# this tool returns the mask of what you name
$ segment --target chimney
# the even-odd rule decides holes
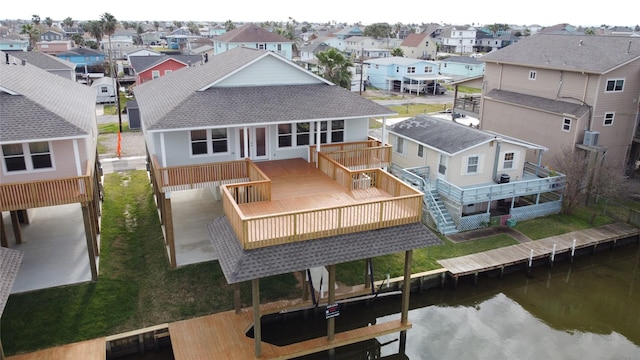
[[[22,65],[25,66],[27,62],[27,60],[26,59],[22,59]]]

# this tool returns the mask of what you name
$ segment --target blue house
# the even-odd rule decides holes
[[[366,78],[371,86],[389,91],[408,92],[418,94],[425,92],[429,84],[433,87],[433,83],[440,81],[452,79],[450,77],[439,74],[439,64],[436,62],[425,60],[400,57],[388,57],[386,58],[371,59],[364,61],[364,70]]]
[[[75,48],[75,49],[64,52],[57,55],[57,57],[71,62],[76,64],[76,68],[78,65],[85,66],[92,66],[101,65],[105,63],[105,54],[96,50],[88,48]]]
[[[455,80],[479,76],[484,75],[485,64],[476,58],[467,56],[452,56],[440,61],[440,65],[439,70],[442,75],[450,76]]]
[[[0,38],[0,51],[27,51],[29,47],[29,39],[9,38]]]
[[[293,57],[293,41],[286,38],[278,34],[265,29],[252,23],[248,23],[244,25],[218,36],[213,38],[214,42],[214,55],[218,55],[222,53],[237,47],[243,47],[270,51],[279,55],[291,61]]]

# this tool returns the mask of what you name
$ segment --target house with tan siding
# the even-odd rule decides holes
[[[486,63],[480,114],[482,128],[540,144],[548,148],[547,160],[551,161],[566,147],[591,154],[596,159],[605,159],[619,164],[620,169],[632,170],[640,152],[640,138],[636,135],[639,109],[640,83],[640,39],[635,37],[543,34],[536,34],[517,43],[479,58]]]
[[[392,173],[413,185],[425,193],[424,206],[430,225],[444,234],[476,229],[486,226],[493,218],[524,220],[560,212],[562,203],[563,175],[549,176],[549,170],[540,165],[546,147],[489,131],[484,131],[449,120],[431,115],[420,115],[389,126],[389,144],[393,146]],[[527,155],[535,157],[537,162],[526,162]]]

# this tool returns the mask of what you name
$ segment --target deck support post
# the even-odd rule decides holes
[[[234,297],[234,303],[235,313],[238,314],[241,312],[241,306],[240,287],[240,283],[236,283],[233,285]]]
[[[408,325],[408,315],[410,295],[411,285],[410,287],[411,277],[411,270],[412,256],[413,250],[408,250],[405,252],[404,277],[403,281],[402,298],[401,321],[401,325]],[[406,342],[406,330],[400,331],[400,340],[399,349],[400,353],[404,354],[405,350]]]
[[[573,262],[575,254],[576,244],[576,239],[573,239],[572,244],[571,251],[570,262]]]
[[[440,287],[443,288],[444,288],[444,286],[446,282],[446,272],[442,272],[440,277],[441,277],[440,283]]]
[[[300,272],[302,279],[302,297],[303,301],[308,301],[309,299],[310,294],[309,285],[307,277],[307,272],[303,270],[303,271]]]
[[[478,282],[479,272],[475,272],[477,273],[474,273],[474,283],[473,281],[474,286],[477,285]]]
[[[502,279],[504,275],[504,266],[501,266],[500,271],[500,279]]]
[[[336,278],[335,280],[336,272],[336,266],[334,265],[327,266],[328,274],[328,287],[328,306],[335,304],[335,286]],[[328,318],[327,329],[327,338],[330,342],[334,340],[335,336],[335,317]]]
[[[171,199],[171,193],[167,191],[164,195],[164,199],[163,204],[165,216],[164,222],[165,232],[165,237],[167,245],[169,249],[169,257],[170,265],[173,269],[177,267],[176,258],[174,233],[172,216]]]
[[[17,211],[10,211],[11,220],[14,234],[15,238],[15,243],[17,244],[21,244],[22,242],[22,238],[20,226]]]
[[[556,244],[553,244],[552,251],[550,257],[550,266],[552,267],[554,262],[556,250]]]
[[[92,227],[91,211],[89,208],[89,204],[84,201],[81,205],[84,223],[84,228],[90,267],[91,274],[91,278],[94,282],[98,280],[97,266],[94,245],[95,244],[94,239]]]
[[[8,244],[8,240],[4,224],[4,220],[1,210],[0,213],[0,246],[7,248],[9,247]]]
[[[367,289],[371,288],[371,278],[370,280],[371,274],[371,258],[367,258],[365,262],[364,282],[364,288]]]
[[[261,357],[261,325],[260,304],[259,279],[252,279],[252,304],[253,308],[254,328],[255,354],[256,359]]]

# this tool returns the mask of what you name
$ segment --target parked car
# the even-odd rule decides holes
[[[429,83],[424,89],[425,93],[429,94],[433,94],[440,95],[445,94],[446,90],[444,86],[439,83]]]

